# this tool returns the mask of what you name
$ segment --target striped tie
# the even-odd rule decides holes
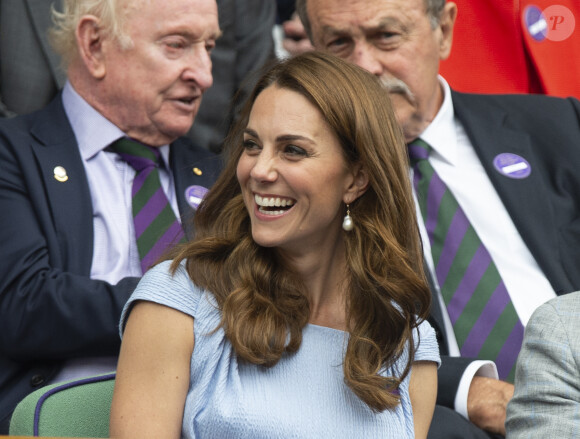
[[[138,251],[141,263],[142,272],[145,273],[161,256],[165,250],[173,244],[184,241],[184,236],[182,228],[174,213],[161,185],[158,169],[160,161],[160,153],[158,148],[150,147],[127,138],[122,138],[111,144],[111,149],[136,170],[132,188],[132,210]]]
[[[496,363],[500,378],[513,382],[516,360],[522,344],[524,330],[497,269],[489,253],[480,240],[455,198],[434,170],[427,159],[432,148],[420,138],[408,145],[409,154],[414,171],[414,185],[430,242],[436,274],[462,356],[491,360]]]

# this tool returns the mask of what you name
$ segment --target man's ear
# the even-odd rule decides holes
[[[97,17],[90,15],[86,15],[81,18],[76,30],[76,38],[79,51],[79,56],[89,72],[96,79],[102,79],[105,75],[106,71],[105,66],[103,48],[103,40],[104,36],[103,31],[100,25],[100,21]]]
[[[351,182],[344,195],[343,200],[345,204],[351,204],[362,195],[365,193],[368,188],[369,184],[369,177],[367,172],[365,168],[361,165],[356,165],[353,170],[353,178]]]
[[[439,27],[441,31],[441,38],[439,50],[439,56],[440,60],[444,60],[448,58],[451,51],[454,25],[457,15],[457,7],[455,3],[451,2],[447,2],[442,11],[440,16]]]

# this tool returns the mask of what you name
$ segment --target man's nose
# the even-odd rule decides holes
[[[205,44],[201,43],[200,45],[195,47],[190,53],[187,61],[187,65],[183,74],[184,79],[188,81],[194,81],[204,91],[213,85],[212,66],[212,61],[210,56],[210,52],[206,49]]]
[[[369,43],[363,42],[365,43],[358,43],[355,47],[351,57],[350,61],[362,68],[368,71],[376,76],[381,76],[383,73],[383,67],[376,55],[376,49],[373,49]]]

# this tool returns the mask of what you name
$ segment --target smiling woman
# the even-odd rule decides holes
[[[340,239],[343,205],[352,203],[366,190],[368,183],[366,172],[359,167],[351,169],[344,156],[338,138],[325,121],[320,111],[301,94],[291,90],[274,85],[265,89],[255,100],[244,135],[244,150],[238,161],[237,174],[252,225],[252,237],[257,244],[266,247],[277,247],[278,252],[291,252],[294,257],[311,257],[327,259],[338,252],[336,246]],[[280,210],[283,203],[286,208]]]
[[[372,75],[331,55],[311,52],[285,61],[270,68],[259,81],[226,141],[227,167],[199,207],[195,219],[195,240],[178,249],[172,262],[158,265],[144,278],[126,308],[122,323],[125,329],[111,421],[112,434],[123,437],[123,432],[151,434],[148,418],[167,426],[172,418],[159,411],[160,406],[183,412],[181,430],[184,437],[351,437],[363,432],[366,438],[424,437],[434,409],[438,350],[432,329],[426,321],[431,296],[423,278],[420,245],[407,169],[406,149],[386,92]],[[340,227],[348,211],[355,227],[349,230]]]

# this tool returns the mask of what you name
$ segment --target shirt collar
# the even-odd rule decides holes
[[[66,82],[63,88],[62,98],[65,111],[77,140],[80,152],[84,161],[88,161],[115,141],[120,138],[125,136],[124,132],[106,118],[94,108],[82,97],[78,94],[69,81]],[[160,147],[161,156],[167,169],[169,169],[169,145],[164,145]]]
[[[457,161],[458,147],[457,138],[454,121],[454,110],[452,100],[450,87],[444,78],[439,75],[438,78],[443,91],[444,97],[443,102],[436,116],[420,137],[431,146],[437,155],[444,160],[452,164]]]

